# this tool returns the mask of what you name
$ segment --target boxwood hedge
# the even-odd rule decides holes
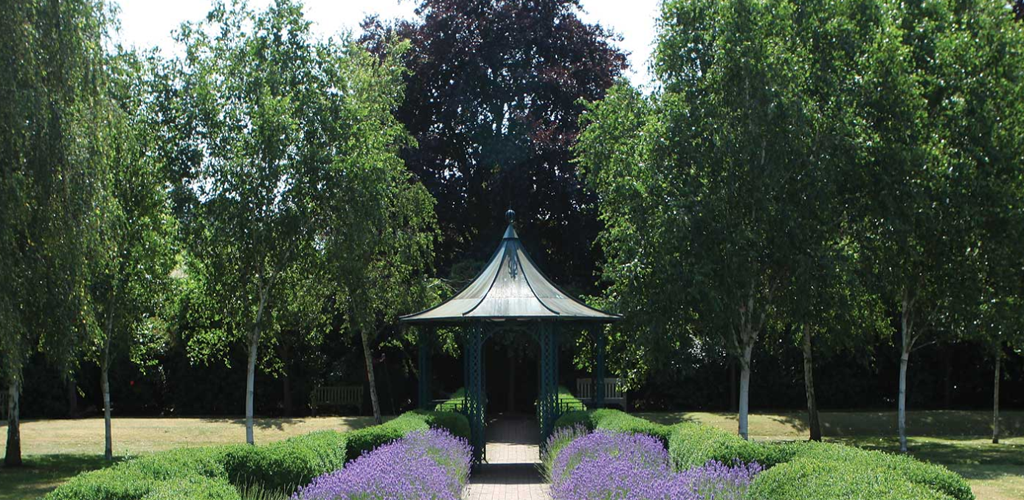
[[[435,427],[444,428],[454,435],[469,438],[469,422],[463,415],[446,412],[425,412],[417,411],[404,414],[384,424],[345,433],[321,431],[270,444],[257,446],[239,445],[176,449],[144,456],[101,470],[80,474],[46,496],[46,500],[157,500],[184,498],[199,500],[239,500],[238,487],[259,486],[261,490],[289,493],[297,486],[307,484],[316,476],[341,468],[346,461],[389,441],[400,438],[410,431]]]
[[[667,447],[673,427],[655,423],[645,419],[630,415],[619,410],[611,409],[597,409],[599,410],[575,411],[569,411],[562,415],[555,423],[555,429],[581,425],[589,430],[602,429],[619,432],[638,433],[650,435],[661,440]]]

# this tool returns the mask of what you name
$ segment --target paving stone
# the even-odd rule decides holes
[[[539,447],[539,428],[532,418],[521,416],[500,416],[487,423],[487,462],[474,468],[469,485],[464,495],[466,500],[549,500],[548,487],[540,472]]]

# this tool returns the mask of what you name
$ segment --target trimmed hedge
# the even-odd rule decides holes
[[[766,469],[781,463],[787,462],[795,456],[799,449],[797,444],[771,444],[745,440],[737,435],[721,429],[694,423],[681,423],[671,428],[668,447],[673,468],[678,471],[701,466],[712,460],[727,464],[739,461],[745,464],[756,462]]]
[[[242,500],[237,489],[225,480],[219,480],[198,476],[193,476],[172,481],[164,481],[156,484],[141,500],[176,500],[189,499],[212,500]]]
[[[646,434],[659,439],[668,448],[669,440],[673,427],[655,423],[614,409],[600,409],[595,410],[566,412],[554,424],[555,429],[581,425],[588,430],[603,429],[619,432]]]
[[[261,446],[239,446],[232,449],[224,455],[223,466],[231,483],[237,485],[260,485],[265,490],[289,493],[297,487],[310,483],[317,476],[342,468],[346,460],[346,439],[344,434],[333,431],[320,431]]]
[[[796,450],[794,462],[831,462],[858,467],[862,470],[874,470],[876,474],[892,474],[914,484],[931,489],[958,500],[974,500],[975,497],[967,481],[961,476],[940,465],[920,461],[908,456],[868,450],[838,444],[806,442],[790,447]]]
[[[186,498],[198,500],[239,500],[238,488],[257,485],[267,491],[289,493],[297,486],[308,484],[316,476],[342,468],[345,462],[384,443],[400,438],[410,431],[437,427],[445,429],[457,436],[469,438],[469,422],[463,415],[446,412],[415,411],[406,413],[384,424],[345,433],[320,431],[261,446],[235,445],[177,449],[148,455],[118,464],[106,469],[79,474],[46,496],[46,500],[162,500],[174,498]]]
[[[712,460],[727,464],[756,462],[767,469],[752,482],[749,498],[753,500],[831,500],[840,498],[894,500],[975,500],[971,488],[964,478],[942,466],[919,461],[908,456],[896,455],[836,444],[811,442],[774,443],[747,441],[728,431],[695,423],[683,423],[672,426],[664,426],[615,410],[604,409],[591,411],[573,411],[563,414],[555,423],[556,432],[571,438],[573,428],[579,426],[589,431],[600,429],[632,433],[642,433],[661,438],[667,445],[673,468],[678,471],[702,466]]]
[[[759,474],[750,487],[747,498],[751,500],[824,500],[847,499],[874,500],[951,500],[949,496],[922,485],[911,482],[894,470],[835,460],[822,460],[801,458],[774,467]]]
[[[468,419],[463,415],[450,412],[424,411],[419,410],[408,412],[383,424],[356,430],[346,434],[347,442],[347,459],[352,460],[364,453],[384,444],[398,439],[413,431],[429,429],[431,426],[444,428],[457,437],[469,438],[470,429]]]

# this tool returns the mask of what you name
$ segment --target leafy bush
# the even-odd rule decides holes
[[[331,431],[317,432],[262,446],[236,445],[178,449],[148,455],[101,470],[78,475],[46,496],[46,500],[131,500],[173,498],[192,498],[218,500],[225,498],[239,498],[234,487],[232,496],[224,496],[224,485],[251,487],[266,491],[272,495],[282,492],[290,492],[298,485],[308,484],[314,477],[342,468],[345,462],[390,441],[398,439],[413,431],[437,427],[463,438],[469,437],[469,421],[462,415],[449,412],[417,412],[407,413],[383,425],[370,427],[344,434]],[[171,488],[176,483],[182,488],[192,488],[210,496],[179,492],[187,491]]]
[[[200,476],[191,476],[186,478],[182,478],[155,483],[153,488],[141,500],[179,500],[183,499],[200,500],[241,500],[239,493],[234,486],[222,479],[212,479]]]
[[[351,431],[346,434],[347,442],[347,460],[353,460],[361,455],[387,443],[397,440],[414,431],[421,430],[426,430],[430,428],[425,415],[409,412],[382,424]]]
[[[550,483],[551,477],[551,470],[554,460],[563,448],[577,439],[587,435],[591,432],[582,425],[578,424],[572,427],[560,427],[556,428],[545,442],[542,448],[541,458],[542,466],[544,472]]]
[[[77,475],[44,497],[48,500],[139,500],[149,493],[157,481],[138,472],[124,467],[125,463],[109,468]]]
[[[832,443],[801,443],[792,448],[796,450],[796,461],[834,462],[853,465],[863,470],[874,470],[892,474],[912,483],[931,489],[958,500],[974,500],[975,497],[967,481],[959,475],[940,465],[922,462],[911,457],[861,449]]]
[[[449,411],[437,411],[415,410],[410,413],[424,417],[424,421],[432,428],[441,428],[446,430],[454,436],[469,440],[471,431],[468,419],[466,416],[460,413]]]
[[[308,484],[314,477],[340,468],[344,465],[346,457],[345,435],[332,431],[320,431],[261,446],[238,446],[228,451],[224,456],[224,468],[231,483],[236,484],[261,485],[265,490],[290,492],[300,485]]]
[[[682,470],[703,465],[710,461],[716,461],[728,464],[737,461],[748,464],[757,462],[766,469],[791,460],[799,451],[799,446],[794,444],[777,444],[761,443],[745,440],[735,434],[714,427],[693,423],[682,423],[671,427],[668,447],[673,467],[677,470]]]
[[[661,441],[663,445],[667,446],[673,428],[630,415],[619,410],[611,409],[599,409],[586,411],[573,411],[567,412],[557,419],[554,425],[555,429],[569,427],[582,426],[589,430],[603,429],[618,432],[650,435]]]
[[[829,500],[842,499],[885,500],[951,500],[949,496],[919,484],[912,483],[896,471],[882,467],[874,467],[858,462],[849,462],[837,460],[806,458],[797,458],[790,462],[779,465],[760,474],[751,485],[747,495],[750,500]]]

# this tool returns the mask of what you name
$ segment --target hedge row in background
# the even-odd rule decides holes
[[[152,454],[118,464],[109,468],[78,475],[46,496],[46,500],[154,500],[186,498],[200,500],[240,500],[238,488],[258,487],[267,491],[289,493],[298,486],[307,484],[316,477],[342,468],[346,461],[415,430],[425,430],[433,427],[442,428],[456,436],[468,438],[469,424],[465,417],[456,413],[417,411],[404,414],[384,424],[348,432],[320,431],[261,446],[235,445],[179,449]]]
[[[576,411],[581,411],[586,410],[586,405],[579,399],[574,396],[569,389],[563,386],[558,386],[558,400],[563,410]],[[434,409],[437,411],[454,412],[462,410],[465,406],[465,388],[458,388],[447,400],[436,405]]]
[[[831,500],[839,498],[867,498],[885,500],[935,499],[974,500],[974,496],[966,480],[943,466],[922,462],[907,456],[896,455],[830,443],[804,442],[780,443],[748,441],[721,429],[694,423],[683,423],[672,426],[661,425],[615,410],[604,409],[565,413],[554,425],[571,441],[572,428],[603,429],[621,432],[649,434],[662,440],[667,446],[673,468],[678,471],[700,467],[712,461],[728,464],[740,462],[745,464],[758,463],[767,470],[754,480],[749,493],[750,500]]]
[[[633,416],[619,410],[609,409],[599,409],[586,411],[572,411],[564,413],[555,423],[555,429],[581,425],[589,431],[597,429],[603,429],[618,432],[646,434],[658,438],[667,448],[673,427],[655,423],[645,419]]]

